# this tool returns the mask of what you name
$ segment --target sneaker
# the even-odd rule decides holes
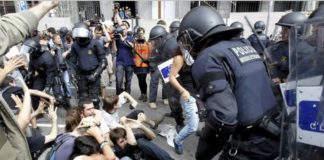
[[[152,109],[156,109],[157,107],[155,103],[153,102],[151,103],[149,103],[149,107]]]
[[[165,105],[169,105],[169,103],[167,99],[163,99],[163,104]]]
[[[175,141],[175,139],[173,140],[174,144],[175,152],[180,155],[183,154],[183,145],[181,144],[177,144]]]
[[[108,86],[112,86],[112,81],[110,81],[108,85]]]
[[[147,102],[148,98],[146,94],[145,96],[143,93],[143,97],[142,100],[143,102]]]

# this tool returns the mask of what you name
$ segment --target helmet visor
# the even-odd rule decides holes
[[[25,45],[22,45],[21,50],[20,48],[20,53],[23,54],[31,54],[31,53],[35,52],[35,48]]]
[[[78,38],[76,37],[81,38],[89,38],[90,32],[88,29],[82,28],[74,28],[72,32],[73,39],[74,38]]]

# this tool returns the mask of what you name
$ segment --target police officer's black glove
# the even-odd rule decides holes
[[[149,64],[150,60],[149,62],[149,59],[144,59],[143,57],[142,62],[148,64]]]
[[[98,77],[99,74],[96,72],[92,74],[88,77],[88,81],[91,83],[95,82]]]

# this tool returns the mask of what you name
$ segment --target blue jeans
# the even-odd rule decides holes
[[[149,87],[149,101],[150,103],[155,102],[156,102],[158,89],[159,81],[161,78],[159,77],[161,77],[158,69],[156,69],[152,72],[151,72],[150,76],[151,76]],[[166,90],[163,88],[166,88],[165,84],[163,82],[162,93],[162,99],[167,99],[166,92],[165,94]]]
[[[66,88],[66,95],[67,97],[71,97],[72,93],[71,95],[71,89],[70,80],[69,73],[66,69],[63,73],[63,78],[64,84]]]
[[[193,133],[197,131],[199,122],[198,109],[196,103],[196,101],[194,97],[190,96],[191,97],[187,100],[185,100],[181,99],[180,101],[185,117],[185,125],[184,127],[175,138],[176,145],[177,144],[182,144],[184,139],[186,138]]]
[[[118,95],[123,92],[122,81],[123,83],[124,75],[125,77],[125,91],[129,93],[130,95],[131,89],[131,80],[133,75],[134,67],[132,66],[117,65],[116,68],[116,94]]]

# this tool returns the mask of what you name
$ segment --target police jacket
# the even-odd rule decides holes
[[[275,78],[286,79],[289,73],[289,46],[287,41],[279,41],[267,49],[270,56],[267,56],[267,61],[270,65],[269,70],[271,77],[271,78]]]
[[[192,74],[201,98],[205,103],[206,109],[210,111],[213,110],[216,114],[216,119],[224,124],[233,125],[239,125],[243,126],[252,125],[262,118],[266,113],[275,107],[276,101],[271,89],[270,80],[267,75],[265,67],[262,60],[256,50],[251,46],[247,40],[243,39],[233,39],[226,41],[222,41],[215,44],[202,50],[192,67]]]
[[[82,46],[76,43],[73,43],[71,49],[71,54],[70,61],[75,64],[77,64],[77,68],[75,68],[81,72],[91,72],[97,69],[98,66],[101,66],[102,62],[106,64],[105,52],[102,45],[96,40],[95,39],[91,39],[88,45],[84,46]]]
[[[48,85],[53,82],[52,81],[54,77],[54,73],[56,69],[56,65],[54,59],[54,58],[50,52],[49,51],[45,51],[38,57],[33,57],[31,56],[29,64],[29,70],[32,72],[37,72],[38,76],[44,79],[46,79],[46,85]]]
[[[157,48],[153,49],[152,54],[151,52],[150,65],[151,67],[155,67],[163,62],[167,61],[168,59],[172,58],[177,48],[177,43],[176,36],[173,34],[168,34],[163,41],[159,48]]]
[[[259,34],[253,34],[248,37],[248,41],[249,40],[251,44],[260,55],[263,54],[263,50],[264,51],[262,47],[259,43],[257,39],[257,37],[258,37],[266,49],[270,44],[270,40],[268,36],[265,34],[261,33]]]

